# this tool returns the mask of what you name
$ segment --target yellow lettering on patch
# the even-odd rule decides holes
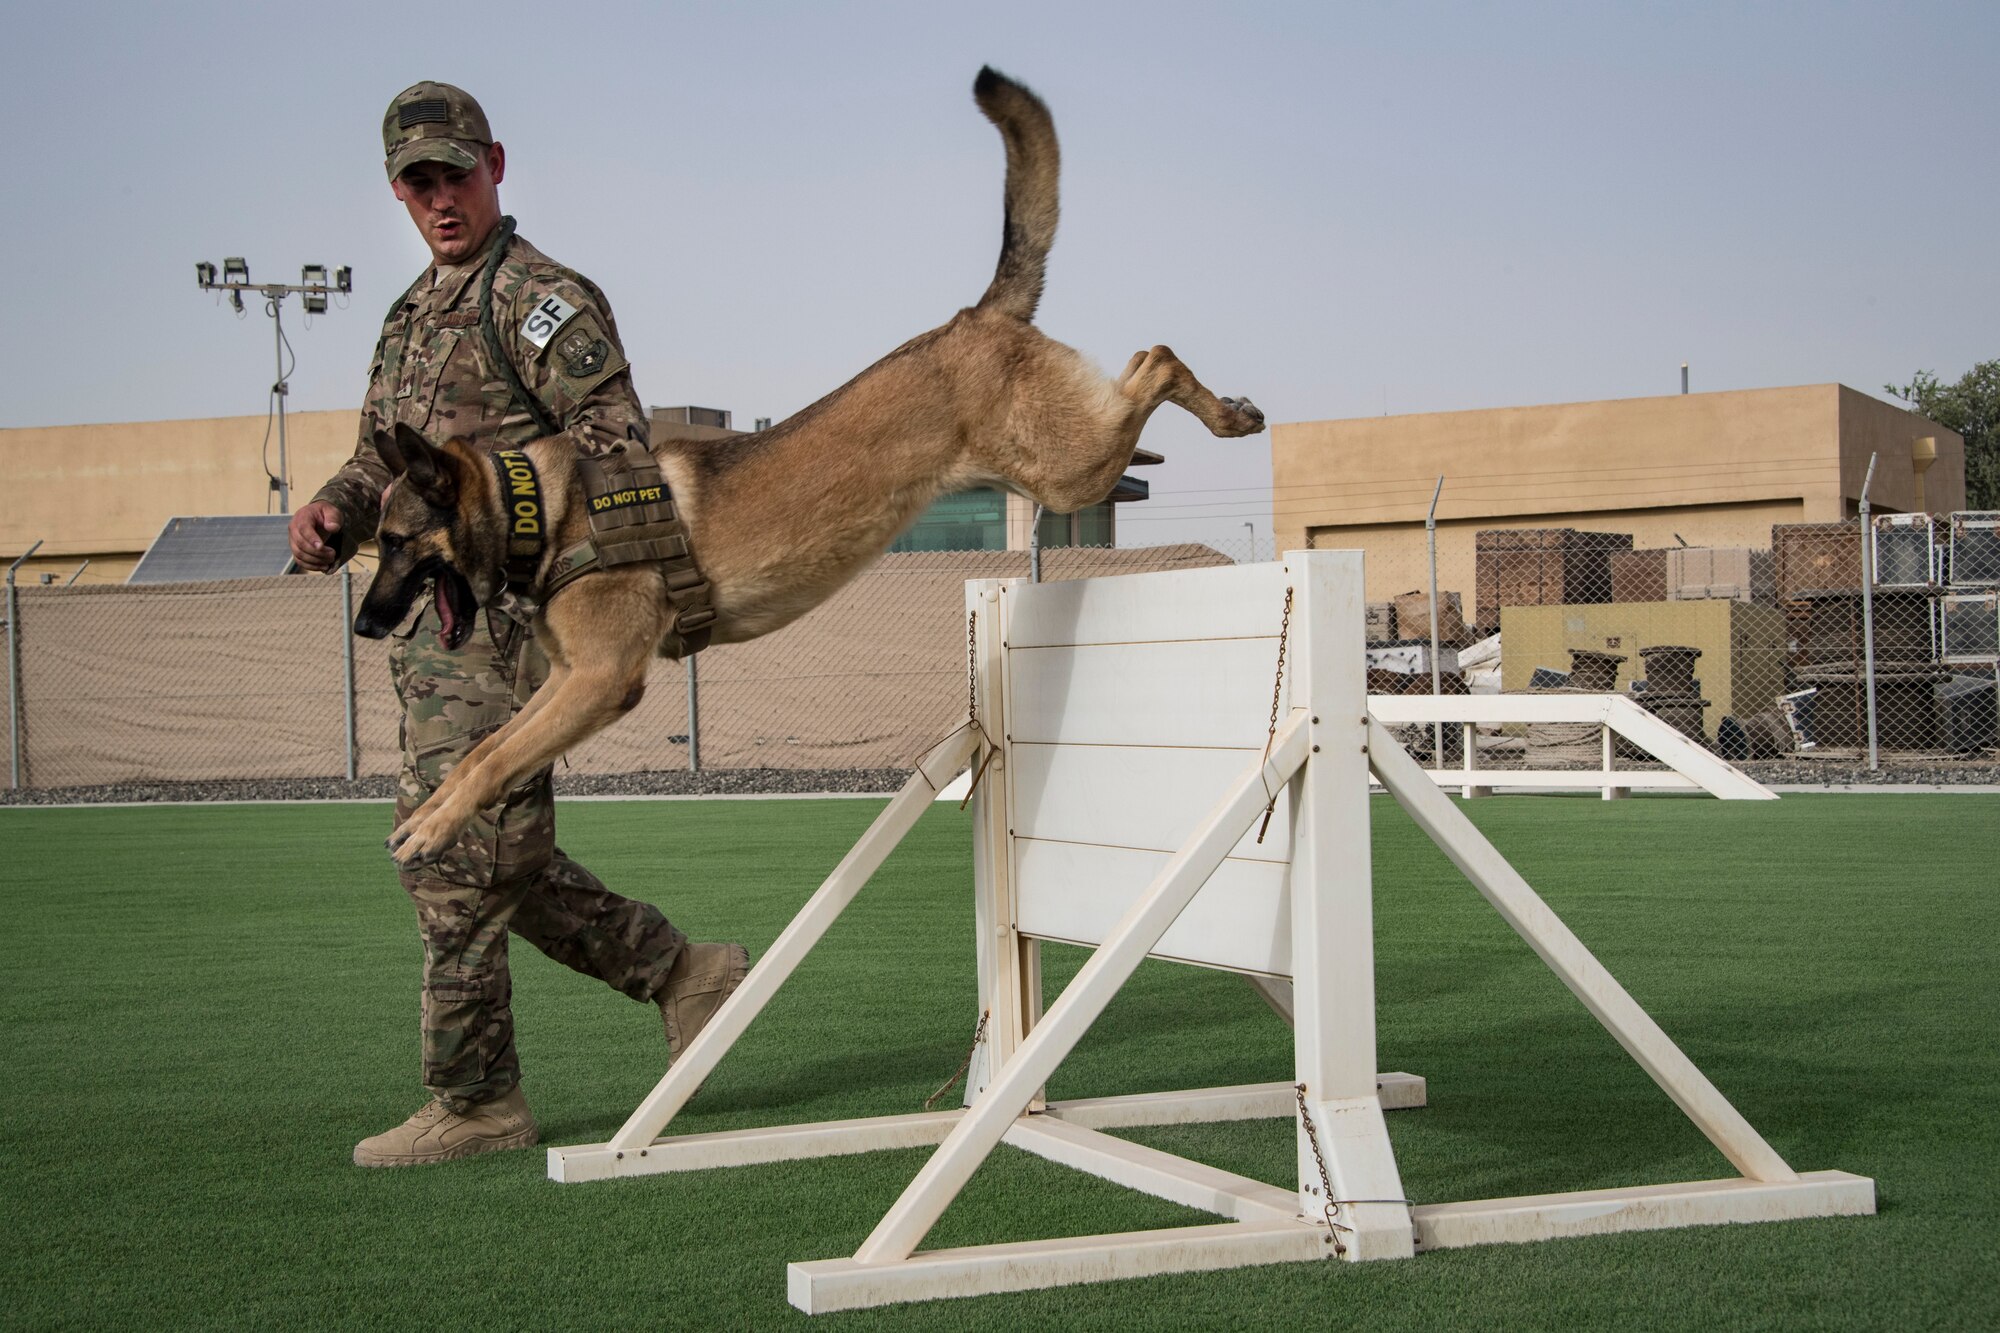
[[[589,498],[589,505],[592,513],[600,513],[637,504],[661,503],[669,500],[669,493],[666,486],[630,487]]]

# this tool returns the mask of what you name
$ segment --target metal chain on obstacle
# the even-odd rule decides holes
[[[979,1046],[984,1039],[991,1010],[983,1010],[976,1025],[967,1055],[959,1068],[940,1088],[924,1101],[923,1110],[930,1110],[937,1101],[950,1091],[967,1072]]]
[[[974,772],[971,782],[959,807],[962,811],[969,803],[987,769],[998,753],[998,748],[985,730],[978,711],[976,639],[977,611],[968,612],[967,656],[968,722],[984,741],[986,753]]]
[[[1335,1200],[1329,1172],[1306,1101],[1306,1084],[1300,1083],[1294,1086],[1299,1113],[1321,1182],[1324,1221],[1336,1255],[1345,1256],[1346,1248],[1338,1233],[1352,1230],[1335,1220],[1334,1211],[1339,1205]]]
[[[1270,716],[1262,762],[1268,762],[1271,748],[1274,742],[1283,686],[1290,617],[1293,609],[1294,589],[1288,585],[1286,589],[1281,626]],[[1273,792],[1262,817],[1256,841],[1262,844],[1274,811],[1278,793]]]
[[[1307,1084],[1294,1084],[1299,1115],[1312,1152],[1321,1184],[1323,1215],[1336,1256],[1345,1256],[1346,1248],[1339,1235],[1343,1230],[1351,1233],[1352,1229],[1334,1220],[1335,1209],[1361,1204],[1398,1204],[1408,1207],[1414,1205],[1410,1199],[1335,1199],[1329,1172],[1307,1104]]]

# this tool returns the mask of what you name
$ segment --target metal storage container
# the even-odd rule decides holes
[[[1947,663],[1969,665],[1993,664],[2000,659],[2000,592],[1947,594],[1940,601],[1942,660]]]
[[[1654,602],[1668,600],[1667,583],[1667,560],[1670,552],[1669,548],[1611,552],[1608,559],[1612,591],[1611,601],[1621,603]]]
[[[1954,588],[2000,587],[2000,511],[1959,511],[1950,516],[1948,583]]]
[[[1772,531],[1777,598],[1788,600],[1829,593],[1859,592],[1861,584],[1860,531],[1858,521],[1837,523],[1774,525]]]
[[[1873,638],[1875,662],[1926,664],[1939,660],[1937,637],[1928,591],[1886,588],[1873,594]],[[1865,656],[1864,613],[1859,592],[1818,595],[1801,601],[1805,609],[1803,633],[1797,637],[1793,661],[1810,665],[1840,665],[1861,662]]]
[[[1502,607],[1606,603],[1614,599],[1609,560],[1612,552],[1632,550],[1630,533],[1606,533],[1563,528],[1481,530],[1475,536],[1476,585],[1475,602],[1478,624],[1487,632],[1498,625]]]
[[[1886,514],[1874,518],[1874,577],[1877,588],[1927,588],[1938,582],[1933,522],[1929,514]]]
[[[1771,551],[1748,548],[1687,548],[1668,551],[1666,580],[1668,600],[1726,599],[1767,603],[1774,601],[1774,560]]]
[[[1934,686],[1950,678],[1942,669],[1919,665],[1879,665],[1874,673],[1878,746],[1894,750],[1938,750],[1940,741]],[[1863,749],[1867,744],[1867,693],[1865,676],[1859,664],[1805,669],[1798,673],[1800,684],[1817,687],[1811,722],[1811,736],[1821,746]]]
[[[1993,747],[1996,739],[1996,682],[1992,676],[1955,675],[1935,687],[1940,746],[1945,749],[1962,754]]]

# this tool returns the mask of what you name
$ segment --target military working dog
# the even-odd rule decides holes
[[[778,629],[825,600],[878,554],[940,494],[979,486],[1003,486],[1061,514],[1103,500],[1128,466],[1143,425],[1161,403],[1175,402],[1221,438],[1262,431],[1264,415],[1246,399],[1217,398],[1165,345],[1135,353],[1115,380],[1032,326],[1058,218],[1059,148],[1049,111],[1032,92],[988,68],[974,82],[975,100],[1002,135],[1007,157],[1003,243],[995,275],[978,303],[893,351],[842,387],[772,428],[732,440],[665,446],[657,457],[713,600],[712,643],[742,642]],[[473,818],[526,777],[638,704],[651,660],[673,632],[677,615],[660,561],[594,569],[542,603],[532,628],[552,663],[547,682],[509,723],[480,744],[388,842],[397,862],[412,867],[441,856]],[[504,480],[487,456],[454,439],[435,446],[405,426],[375,441],[394,476],[378,527],[380,566],[354,623],[357,634],[380,638],[403,619],[426,585],[432,586],[448,647],[464,643],[481,608],[505,588],[511,515]],[[547,540],[538,574],[591,532],[572,445],[552,438],[524,448],[540,478]]]

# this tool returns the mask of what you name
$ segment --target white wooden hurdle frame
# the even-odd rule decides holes
[[[608,1143],[549,1150],[550,1177],[579,1181],[930,1145],[939,1147],[852,1257],[792,1263],[788,1295],[807,1313],[1140,1276],[1302,1260],[1403,1258],[1428,1249],[1690,1225],[1874,1212],[1873,1181],[1838,1171],[1796,1173],[1700,1072],[1397,743],[1365,691],[1360,553],[1289,552],[1281,563],[1046,584],[968,583],[979,714],[944,739],[757,963],[745,981]],[[1377,1072],[1369,818],[1370,772],[1740,1173],[1731,1179],[1467,1202],[1406,1202],[1383,1111],[1425,1102],[1421,1078]],[[849,1121],[662,1138],[669,1123],[943,787],[973,759],[987,766],[974,797],[977,963],[986,1022],[964,1108]],[[1147,955],[1246,973],[1293,1022],[1295,1067],[1285,1083],[1047,1103],[1046,1081]],[[1230,1220],[1211,1225],[932,1251],[916,1249],[977,1168],[1001,1142]],[[1105,1134],[1124,1126],[1285,1116],[1298,1124],[1297,1181],[1280,1188]],[[1040,940],[1086,944],[1095,950],[1047,1013],[1041,1013]],[[1271,693],[1287,590],[1292,603],[1282,701],[1273,711]],[[1256,830],[1275,797],[1275,815],[1261,845]]]
[[[1626,697],[1609,693],[1565,695],[1370,696],[1369,708],[1376,720],[1389,725],[1450,725],[1462,728],[1462,766],[1424,770],[1442,787],[1458,787],[1468,799],[1492,794],[1496,788],[1538,790],[1601,789],[1604,799],[1621,799],[1635,790],[1705,792],[1723,799],[1774,800],[1777,796]],[[1513,723],[1590,723],[1601,728],[1601,764],[1598,769],[1544,770],[1477,768],[1476,726]],[[1613,739],[1623,737],[1670,764],[1670,771],[1619,768]]]

